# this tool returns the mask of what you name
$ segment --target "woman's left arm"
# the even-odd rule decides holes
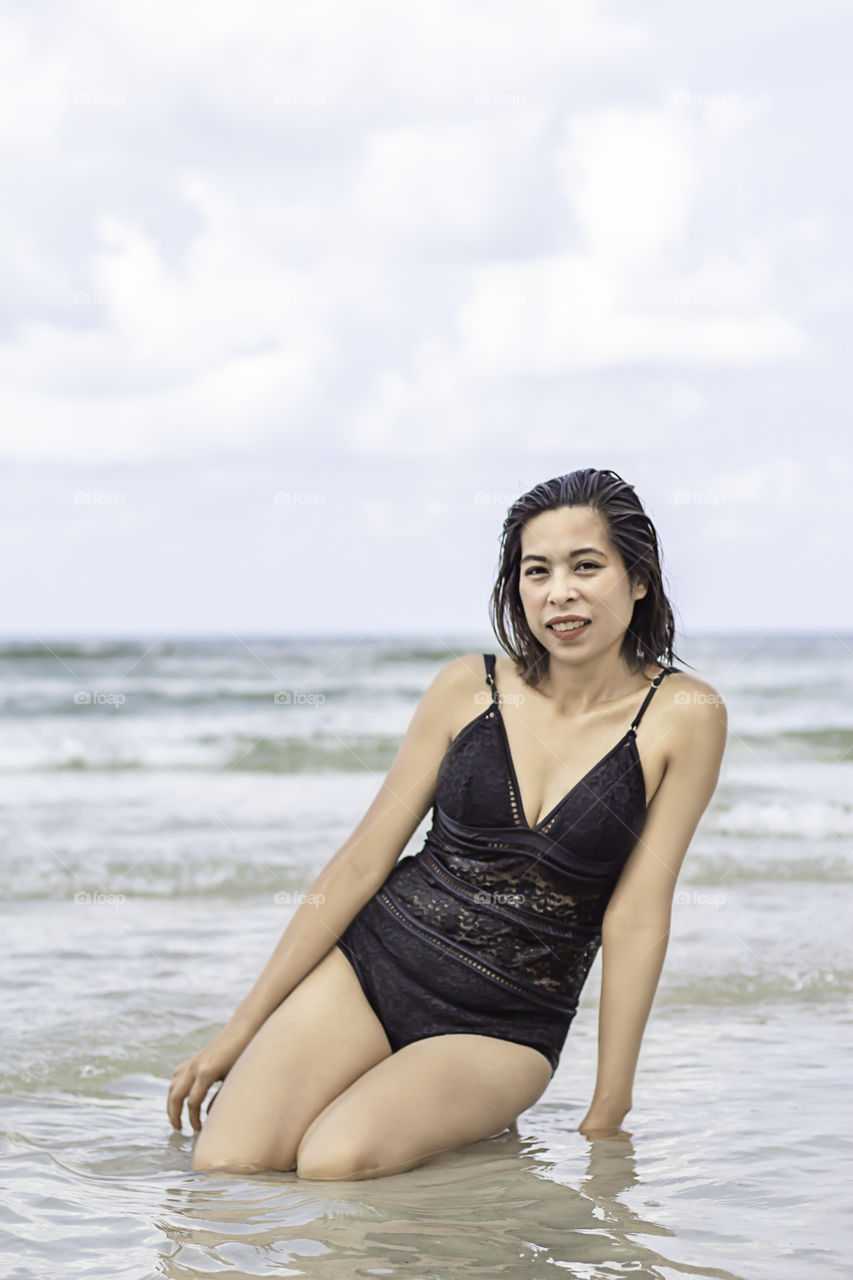
[[[667,763],[662,781],[649,807],[643,831],[625,865],[608,904],[602,926],[602,981],[599,1014],[597,1075],[593,1099],[578,1131],[590,1137],[615,1135],[632,1104],[632,1087],[643,1035],[661,973],[668,944],[672,903],[678,874],[698,823],[716,789],[727,735],[727,717],[724,701],[708,684],[691,678],[680,681],[661,728],[668,741]]]

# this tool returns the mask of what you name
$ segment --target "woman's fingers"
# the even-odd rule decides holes
[[[176,1073],[168,1092],[167,1111],[174,1128],[180,1130],[182,1126],[182,1116],[183,1104],[195,1082],[195,1070],[191,1062],[182,1064],[183,1072],[179,1077]]]
[[[166,1109],[170,1122],[175,1129],[181,1129],[181,1124],[180,1114],[181,1112],[181,1105],[173,1083],[168,1089]]]
[[[187,1096],[187,1107],[191,1125],[196,1132],[200,1132],[201,1126],[200,1108],[212,1082],[201,1075],[197,1075],[195,1080]]]
[[[201,1128],[201,1107],[210,1088],[216,1081],[222,1081],[239,1055],[244,1040],[240,1035],[225,1041],[224,1049],[221,1041],[217,1050],[212,1052],[210,1046],[193,1057],[184,1061],[174,1069],[172,1082],[169,1086],[166,1109],[173,1127],[181,1130],[183,1105],[186,1100],[189,1118],[193,1129],[198,1133]],[[218,1089],[207,1108],[208,1113],[218,1093]]]
[[[173,1069],[173,1078],[168,1090],[166,1110],[172,1125],[175,1129],[180,1130],[182,1126],[181,1114],[185,1093],[178,1078],[179,1074],[187,1068],[189,1061],[185,1060]]]
[[[167,1100],[167,1113],[174,1128],[180,1130],[182,1126],[182,1109],[186,1090],[177,1079],[173,1079],[168,1091]]]

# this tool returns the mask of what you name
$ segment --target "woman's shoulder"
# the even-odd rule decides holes
[[[661,684],[677,690],[694,692],[721,697],[717,690],[708,682],[698,675],[675,666],[666,666],[659,663],[649,665],[646,671],[646,676],[653,678],[665,671],[669,673]]]
[[[444,708],[449,728],[449,741],[453,740],[471,720],[472,709],[482,714],[485,704],[491,701],[492,696],[486,681],[486,667],[483,654],[466,653],[447,660],[441,669],[436,681],[443,688]]]
[[[449,659],[442,665],[433,682],[434,686],[440,688],[453,715],[454,709],[472,697],[490,696],[486,679],[486,667],[483,654],[465,653]]]
[[[658,704],[658,714],[667,709],[683,725],[687,720],[691,723],[719,719],[726,721],[725,700],[716,688],[702,677],[678,668],[670,669],[665,678],[661,680],[656,700]],[[656,668],[656,675],[667,669],[658,664]]]
[[[442,669],[448,680],[466,683],[476,682],[483,683],[486,675],[486,666],[483,653],[464,653],[447,660]]]

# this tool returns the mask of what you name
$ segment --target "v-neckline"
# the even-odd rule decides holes
[[[494,704],[501,730],[507,765],[517,800],[520,817],[525,829],[538,832],[546,824],[599,767],[622,746],[628,741],[632,743],[634,756],[640,771],[644,794],[643,799],[645,805],[645,777],[636,744],[635,730],[631,726],[619,741],[595,763],[537,824],[530,824],[526,816],[523,800],[501,707],[498,700]]]

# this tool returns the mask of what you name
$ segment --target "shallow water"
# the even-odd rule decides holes
[[[679,650],[727,698],[731,734],[721,782],[679,878],[668,956],[642,1047],[626,1141],[588,1140],[577,1132],[594,1085],[600,957],[592,969],[554,1081],[513,1129],[400,1175],[368,1180],[311,1183],[291,1173],[219,1177],[191,1172],[192,1131],[174,1134],[164,1109],[173,1066],[207,1042],[250,988],[285,926],[290,911],[274,895],[306,890],[374,796],[417,698],[446,654],[406,642],[189,642],[53,646],[56,655],[7,645],[0,658],[5,733],[0,753],[5,979],[2,992],[5,1060],[0,1106],[2,1270],[9,1276],[266,1276],[523,1277],[578,1276],[848,1277],[850,1269],[851,1116],[845,1059],[851,1048],[851,944],[843,896],[851,878],[853,643],[822,638],[717,637]],[[487,637],[461,640],[454,652],[496,649]],[[406,850],[420,848],[428,820]]]

